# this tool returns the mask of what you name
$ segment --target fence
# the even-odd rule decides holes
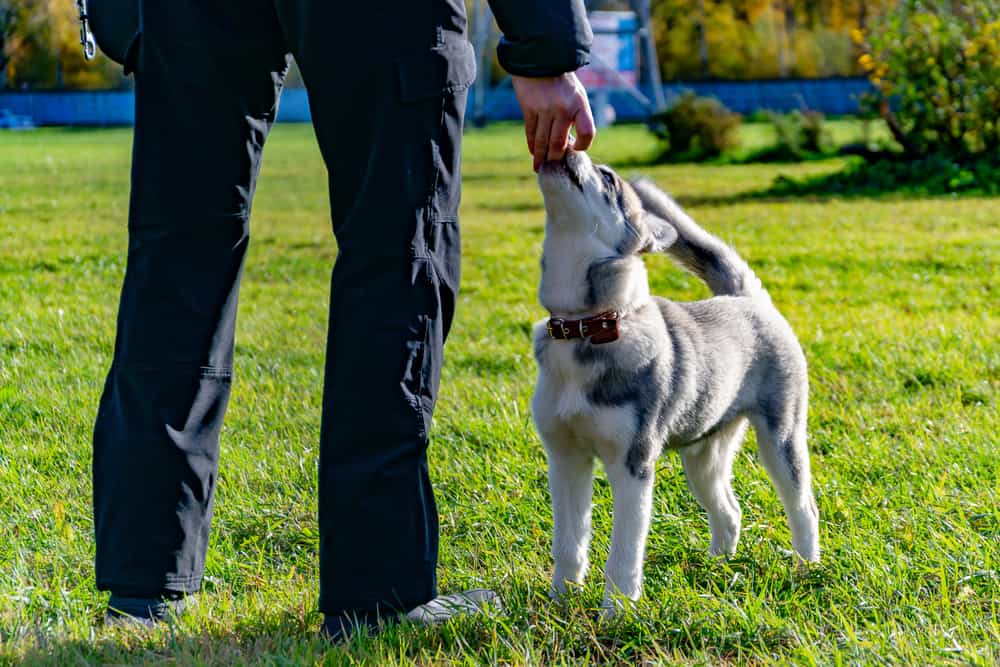
[[[664,89],[669,99],[689,89],[700,95],[717,97],[729,108],[744,114],[763,109],[782,111],[806,107],[831,115],[845,115],[858,112],[860,96],[870,90],[870,84],[864,78],[830,78],[752,81],[717,81],[665,84]],[[62,91],[0,92],[0,109],[8,109],[16,114],[30,116],[36,125],[106,126],[127,126],[134,122],[134,100],[132,91]],[[309,122],[310,114],[305,89],[289,88],[283,92],[278,118],[278,122]],[[487,102],[487,119],[492,120],[506,120],[519,118],[520,114],[513,91],[508,88],[493,91]],[[640,106],[623,93],[611,92],[610,100],[619,120],[641,120],[644,114]]]

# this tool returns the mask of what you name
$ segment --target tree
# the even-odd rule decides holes
[[[124,79],[121,68],[102,55],[90,62],[84,59],[80,45],[75,5],[69,0],[0,0],[0,68],[6,81],[0,79],[0,83],[17,87],[37,87],[104,88],[122,86]]]
[[[701,66],[702,76],[706,77],[710,76],[709,58],[707,34],[705,6],[705,0],[697,0],[697,24],[696,22],[699,50],[699,59]]]
[[[7,64],[9,60],[7,53],[7,44],[9,40],[9,35],[13,36],[15,13],[12,4],[7,0],[0,0],[0,87],[5,83],[5,76]]]
[[[984,157],[995,161],[1000,159],[1000,21],[1000,0],[969,0],[960,4],[945,0],[902,0],[899,8],[872,24],[868,31],[856,31],[855,37],[863,51],[860,60],[879,95],[877,106],[897,141],[910,158],[937,154],[961,161]]]
[[[666,78],[694,79],[703,78],[750,78],[784,76],[820,76],[861,74],[856,62],[856,49],[850,40],[850,30],[860,27],[881,15],[899,0],[652,0],[652,17],[661,68]]]
[[[779,0],[783,15],[783,38],[784,42],[787,46],[787,65],[789,70],[796,70],[796,64],[795,36],[796,30],[796,9],[794,0]]]
[[[8,81],[15,84],[36,80],[43,77],[43,73],[54,65],[55,61],[51,52],[51,25],[47,14],[44,0],[0,0],[3,5],[4,26],[3,35],[4,67]]]

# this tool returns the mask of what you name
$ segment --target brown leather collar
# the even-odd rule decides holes
[[[557,340],[588,339],[595,345],[612,342],[619,339],[619,326],[620,314],[615,311],[607,311],[591,317],[577,320],[571,320],[560,318],[550,318],[547,325],[548,336]]]

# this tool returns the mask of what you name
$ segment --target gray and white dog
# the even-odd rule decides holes
[[[585,152],[569,152],[563,161],[545,164],[538,175],[547,213],[539,299],[552,317],[535,326],[533,338],[539,373],[531,411],[547,452],[554,521],[554,595],[562,595],[570,585],[582,583],[588,567],[594,457],[601,458],[614,494],[614,518],[602,616],[614,616],[621,598],[636,600],[641,596],[644,549],[650,522],[655,463],[664,448],[679,450],[690,491],[709,515],[712,555],[733,554],[741,529],[741,510],[731,487],[733,460],[750,422],[756,433],[760,457],[784,505],[795,551],[806,561],[819,561],[818,513],[811,489],[806,433],[808,381],[805,357],[792,330],[773,305],[757,277],[733,249],[698,226],[670,197],[646,179],[627,184],[609,167],[593,164]],[[680,304],[650,295],[642,252],[665,252],[706,283],[717,296],[704,301]]]

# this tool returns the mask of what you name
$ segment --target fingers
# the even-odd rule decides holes
[[[538,171],[544,162],[562,160],[571,142],[573,149],[583,151],[591,147],[595,134],[595,125],[585,89],[572,73],[560,76],[535,78],[514,76],[512,81],[515,92],[524,117],[526,143],[533,158],[534,170]],[[571,137],[570,130],[576,125],[576,138]]]
[[[525,114],[525,133],[529,150],[529,152],[533,155],[535,151],[535,142],[536,132],[538,125],[538,114],[536,113],[530,112]]]
[[[540,114],[538,120],[534,142],[533,152],[534,160],[533,168],[537,172],[545,161],[548,153],[550,137],[553,121],[552,116],[547,114]]]
[[[575,118],[576,136],[576,140],[573,147],[574,150],[585,151],[592,145],[596,132],[595,124],[589,103],[584,95],[582,99],[582,107],[577,112]]]
[[[560,114],[553,121],[548,143],[547,160],[553,161],[562,159],[566,150],[569,132],[573,120],[568,116]]]

